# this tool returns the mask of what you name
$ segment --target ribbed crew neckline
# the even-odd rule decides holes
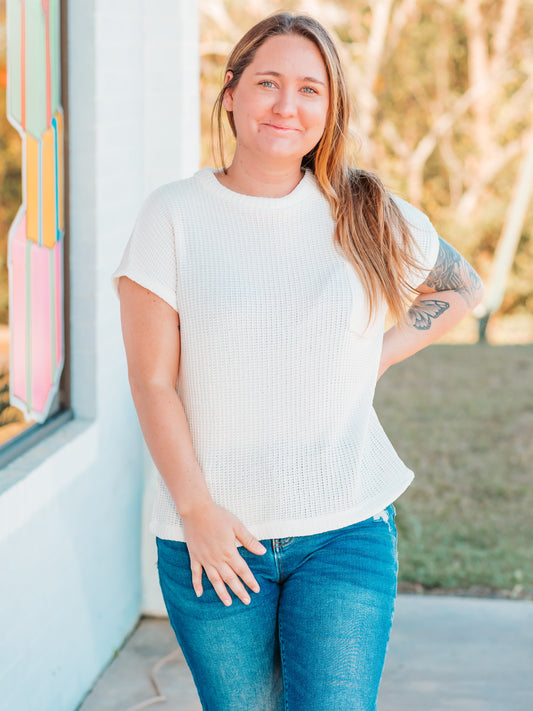
[[[246,195],[232,190],[221,184],[215,174],[220,171],[210,166],[198,170],[194,177],[198,179],[207,190],[222,199],[243,206],[252,207],[256,209],[280,209],[288,207],[300,202],[313,194],[316,189],[315,179],[311,170],[306,169],[303,177],[293,190],[285,196],[279,197],[267,197]]]

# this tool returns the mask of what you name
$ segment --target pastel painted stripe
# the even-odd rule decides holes
[[[26,217],[24,212],[22,217],[12,236],[12,241],[10,247],[10,254],[11,258],[10,269],[11,291],[10,296],[10,336],[11,356],[10,383],[12,393],[23,402],[26,402],[26,386],[27,380],[26,357],[26,331],[27,327],[26,308]]]
[[[58,241],[53,251],[53,257],[55,264],[54,282],[55,284],[54,294],[55,322],[55,358],[54,377],[59,377],[58,371],[62,366],[64,356],[63,349],[63,317],[64,313],[63,302],[63,241]]]
[[[53,127],[49,127],[44,133],[41,139],[42,163],[40,184],[42,205],[41,209],[42,223],[41,233],[42,237],[41,244],[49,248],[53,248],[57,241],[57,202],[56,198],[57,190],[56,180],[55,149],[55,132]]]
[[[42,6],[45,18],[45,43],[46,51],[45,49],[46,63],[46,118],[47,126],[51,126],[51,62],[50,39],[50,25],[49,0],[42,0]]]
[[[32,383],[32,317],[31,309],[32,301],[32,275],[31,271],[32,261],[32,251],[33,243],[26,239],[25,246],[25,293],[26,297],[25,306],[25,342],[26,364],[26,402],[28,413],[32,408],[32,400],[33,396]]]
[[[43,145],[42,140],[38,140],[38,171],[37,175],[38,199],[38,244],[43,245],[43,195],[42,187],[43,165]]]
[[[58,159],[59,161],[58,148],[58,125],[57,118],[55,115],[52,121],[52,126],[54,133],[54,175],[55,197],[55,214],[56,220],[55,219],[56,232],[55,237],[56,243],[60,238],[60,216],[59,191],[60,187],[59,180],[59,166]]]
[[[56,348],[57,344],[56,337],[57,321],[56,323],[57,314],[55,306],[56,302],[55,289],[56,291],[56,281],[55,277],[56,263],[54,250],[49,250],[49,276],[48,280],[49,286],[49,301],[51,310],[50,331],[50,347],[51,353],[50,364],[51,366],[50,379],[52,383],[54,382],[56,373],[56,365],[57,359]]]
[[[64,125],[62,109],[58,108],[55,119],[57,124],[57,156],[56,167],[58,179],[58,218],[59,240],[64,228],[64,142]]]
[[[51,89],[51,108],[52,114],[56,113],[61,101],[61,77],[60,54],[61,53],[60,8],[61,0],[50,0],[48,13],[49,13],[50,63]]]
[[[29,134],[25,134],[23,141],[25,148],[25,154],[26,158],[25,163],[26,168],[23,178],[25,184],[27,237],[35,242],[39,242],[39,141]]]
[[[32,284],[31,305],[31,320],[32,324],[31,343],[32,365],[32,409],[36,415],[43,413],[52,389],[52,366],[51,347],[52,309],[50,301],[50,249],[31,244],[32,253],[31,266],[31,280]]]
[[[46,94],[47,90],[46,81],[46,69],[47,65],[46,48],[46,34],[45,19],[40,0],[26,0],[25,32],[26,64],[25,89],[26,115],[25,131],[38,140],[49,126],[47,119]]]
[[[21,81],[21,127],[24,132],[26,129],[26,5],[25,0],[20,0],[21,8],[21,75],[20,73]]]

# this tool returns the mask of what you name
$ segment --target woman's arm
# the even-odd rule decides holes
[[[483,285],[478,275],[468,262],[447,242],[439,237],[439,251],[435,266],[423,284],[417,288],[422,293],[412,303],[407,314],[407,323],[401,326],[395,325],[384,334],[382,353],[378,374],[378,379],[392,365],[405,359],[437,340],[463,319],[483,298]]]
[[[193,586],[198,596],[202,594],[202,567],[224,604],[231,604],[231,598],[226,588],[226,583],[243,602],[249,602],[249,596],[240,579],[256,592],[260,588],[235,544],[237,540],[253,553],[260,554],[266,550],[235,516],[215,504],[209,493],[204,476],[194,452],[190,431],[184,409],[176,390],[180,356],[180,336],[179,315],[168,304],[153,293],[126,277],[121,277],[119,284],[122,329],[128,365],[128,375],[133,398],[143,435],[154,462],[172,497],[183,522],[191,563]]]

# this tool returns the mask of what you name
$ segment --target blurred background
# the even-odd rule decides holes
[[[200,83],[202,132],[201,165],[212,164],[210,126],[211,108],[221,85],[226,56],[243,32],[263,16],[281,9],[311,13],[334,34],[342,56],[354,103],[353,130],[357,137],[357,162],[360,167],[377,171],[391,190],[426,211],[441,235],[456,247],[475,267],[486,284],[485,307],[469,317],[437,345],[391,370],[379,383],[375,408],[401,455],[417,474],[415,485],[398,501],[402,585],[406,590],[462,592],[533,598],[532,516],[533,403],[533,3],[516,0],[407,0],[274,2],[267,0],[200,0]],[[9,405],[9,355],[7,249],[8,231],[21,201],[21,139],[7,120],[5,108],[5,0],[0,0],[0,358],[0,441],[6,441],[27,424],[19,411]],[[231,156],[231,139],[228,135],[226,155]]]
[[[352,131],[359,137],[358,166],[377,171],[390,189],[422,209],[430,216],[441,235],[475,265],[489,290],[492,312],[486,335],[492,344],[533,342],[533,170],[530,166],[528,184],[520,191],[520,177],[529,163],[533,165],[533,3],[516,0],[375,0],[371,3],[349,0],[295,2],[201,0],[201,66],[202,164],[211,164],[210,111],[222,82],[225,60],[235,42],[247,28],[271,12],[284,9],[309,13],[326,25],[340,49],[354,105]],[[478,339],[479,325],[471,318],[449,335],[447,341],[470,344]],[[516,227],[507,238],[506,254],[501,254],[504,225]],[[494,260],[499,243],[501,266],[495,275]]]

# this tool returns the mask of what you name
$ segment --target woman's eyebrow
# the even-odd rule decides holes
[[[318,79],[311,76],[307,76],[303,77],[299,77],[298,80],[313,83],[319,84],[323,86],[327,86],[324,82]],[[271,70],[256,72],[253,76],[267,75],[281,77],[281,73]]]

